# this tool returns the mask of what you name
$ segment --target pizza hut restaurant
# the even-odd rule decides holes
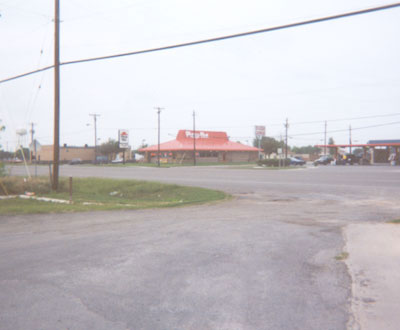
[[[160,153],[160,162],[165,163],[193,163],[194,153],[196,151],[196,162],[253,162],[257,161],[259,149],[257,148],[230,141],[226,132],[204,131],[180,130],[175,140],[167,142],[161,143],[159,147]],[[145,154],[145,160],[148,162],[157,163],[158,144],[138,150]]]

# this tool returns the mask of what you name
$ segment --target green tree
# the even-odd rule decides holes
[[[335,142],[333,138],[331,136],[328,141],[328,145],[335,145]],[[333,148],[329,148],[329,151],[330,155],[334,155],[335,153],[335,149]]]
[[[119,148],[119,142],[113,139],[109,139],[107,142],[103,143],[99,146],[99,152],[103,155],[107,156],[109,159],[113,157],[112,156],[123,150]]]
[[[280,148],[284,149],[284,145],[285,145],[283,141],[279,141],[271,137],[269,137],[263,136],[260,142],[260,146],[262,150],[263,148],[264,153],[268,155],[268,156],[273,153],[277,153],[277,149]],[[259,143],[257,138],[253,140],[253,145],[258,148]]]
[[[319,154],[321,151],[321,149],[317,147],[309,145],[310,146],[294,147],[293,146],[292,151],[297,154]]]

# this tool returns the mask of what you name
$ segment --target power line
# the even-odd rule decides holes
[[[367,126],[355,128],[350,129],[353,130],[351,131],[358,130],[372,128],[387,126],[398,124],[400,124],[400,121],[396,121],[398,122],[393,122],[389,123],[381,124]],[[308,133],[292,134],[291,137],[302,136],[312,135],[325,134],[325,132],[311,132],[313,133]],[[347,132],[350,130],[347,128],[345,129],[335,130],[327,131],[327,133]]]
[[[67,65],[104,60],[130,56],[142,54],[162,51],[180,48],[221,41],[265,33],[292,28],[335,20],[355,16],[396,8],[400,6],[400,2],[392,4],[349,12],[313,19],[292,23],[256,30],[234,34],[200,40],[160,47],[111,55],[68,61],[60,63],[61,66]],[[43,68],[0,80],[0,84],[51,69],[54,66],[48,66]]]
[[[370,119],[384,117],[399,116],[400,114],[400,113],[395,113],[391,114],[377,115],[365,116],[357,117],[345,118],[326,120],[316,121],[300,122],[292,123],[297,125],[301,124],[305,124],[324,123],[325,121],[329,122],[333,122],[346,121],[353,120]]]

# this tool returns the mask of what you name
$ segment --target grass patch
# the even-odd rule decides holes
[[[349,253],[347,252],[343,252],[339,254],[340,255],[335,256],[335,260],[342,261],[348,258],[349,257]]]
[[[400,219],[397,219],[389,221],[389,223],[398,224],[400,224]]]
[[[87,211],[98,210],[112,210],[169,207],[198,204],[221,200],[229,198],[224,192],[201,188],[158,183],[134,180],[120,180],[96,178],[73,178],[73,187],[72,204],[62,204],[32,200],[14,199],[0,200],[0,214],[42,213]],[[47,178],[40,178],[27,181],[20,177],[9,177],[0,179],[10,194],[22,194],[26,191],[34,192],[37,196],[69,200],[68,181],[64,177],[60,181],[60,188],[58,192],[53,192]],[[0,187],[0,195],[2,190]],[[87,205],[84,203],[92,203]]]

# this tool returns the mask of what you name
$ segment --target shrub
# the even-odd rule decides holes
[[[256,163],[260,166],[275,167],[279,167],[279,159],[262,159],[264,160],[260,160]],[[290,164],[290,160],[288,159],[281,159],[280,162],[281,166],[289,166]]]

